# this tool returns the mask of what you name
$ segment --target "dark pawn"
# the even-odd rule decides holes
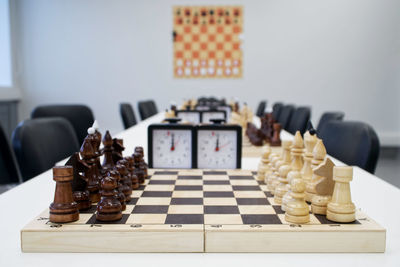
[[[143,170],[140,165],[141,165],[141,154],[137,152],[136,151],[133,155],[134,161],[134,173],[137,177],[139,179],[139,183],[142,184],[144,183],[145,179],[145,174]]]
[[[146,162],[144,160],[144,151],[143,147],[139,146],[137,146],[136,148],[135,146],[135,151],[133,152],[137,152],[141,154],[144,165],[145,163],[146,168],[148,168],[148,166]]]
[[[141,147],[136,147],[135,150],[135,152],[140,154],[140,165],[139,165],[142,170],[144,175],[144,179],[148,179],[148,169],[147,165],[144,160],[144,155],[143,148]]]
[[[114,221],[118,220],[122,218],[122,207],[120,201],[116,197],[117,192],[116,189],[118,186],[117,181],[108,175],[102,179],[101,184],[101,199],[97,206],[97,210],[96,219],[100,221]]]
[[[79,219],[78,205],[73,199],[71,183],[73,179],[73,168],[70,166],[59,166],[53,168],[53,180],[56,181],[56,186],[54,200],[50,207],[50,215],[49,221],[56,223],[64,223],[76,221]]]
[[[80,150],[80,154],[83,160],[89,167],[84,173],[85,180],[87,181],[87,189],[90,194],[90,199],[92,203],[97,203],[100,199],[100,192],[99,194],[101,176],[97,167],[96,162],[96,158],[94,150],[91,144],[90,140],[85,138],[84,142]]]
[[[135,173],[134,162],[134,158],[130,156],[129,156],[125,158],[128,162],[128,170],[131,175],[132,187],[133,190],[139,188],[139,180]]]
[[[116,180],[117,182],[116,197],[118,200],[120,202],[122,211],[126,209],[126,201],[124,193],[122,192],[123,186],[123,185],[121,182],[121,177],[119,173],[116,169],[112,170],[108,170],[110,171],[108,172],[112,178]]]
[[[84,177],[80,173],[84,173],[88,171],[89,167],[86,163],[81,160],[77,151],[69,159],[65,165],[68,166],[72,166],[73,170],[73,178],[72,183],[73,199],[77,204],[79,210],[88,210],[91,206],[90,194],[87,188],[87,182]]]
[[[271,139],[271,146],[281,146],[280,131],[281,133],[281,124],[279,123],[274,123],[273,126],[273,137]]]
[[[103,144],[104,148],[103,149],[104,157],[102,166],[105,171],[114,168],[114,162],[112,157],[113,147],[112,149],[113,141],[113,140],[108,130],[106,132],[103,138]]]
[[[127,161],[125,160],[120,160],[116,166],[117,171],[120,173],[121,177],[121,190],[125,196],[125,201],[128,202],[131,200],[132,189],[132,185],[131,176],[127,168],[124,164],[126,162],[127,164]]]
[[[119,160],[123,159],[123,154],[122,154],[125,149],[125,148],[123,145],[123,139],[119,139],[115,138],[113,139],[112,150],[112,156],[114,164],[116,164]]]

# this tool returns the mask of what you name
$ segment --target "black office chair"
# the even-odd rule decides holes
[[[68,120],[72,125],[78,139],[79,144],[82,144],[84,139],[87,135],[87,131],[89,127],[91,127],[94,121],[93,111],[88,106],[82,105],[43,105],[35,108],[32,112],[31,117],[32,119],[39,118],[58,117],[62,117]]]
[[[279,116],[283,106],[283,103],[279,102],[278,102],[274,103],[274,104],[272,108],[272,114],[274,119],[277,120],[278,120]]]
[[[5,133],[1,125],[0,126],[0,185],[16,184],[22,182],[22,177],[19,168],[18,163],[13,150]]]
[[[60,117],[54,117],[52,118],[47,118],[29,119],[21,122],[14,131],[12,135],[12,143],[21,171],[23,180],[25,181],[51,168],[59,161],[70,156],[75,152],[79,151],[79,144],[74,129],[69,121]]]
[[[352,121],[338,121],[332,120],[325,124],[318,136],[323,140],[328,154],[349,165],[356,165],[373,174],[375,170],[377,162],[379,156],[380,144],[378,137],[372,127],[365,123]]]
[[[299,130],[302,135],[306,132],[307,126],[311,116],[311,109],[308,107],[298,107],[293,113],[293,115],[292,115],[288,126],[287,131],[293,134],[295,134],[297,130],[298,132]]]
[[[294,105],[284,105],[281,110],[278,118],[277,121],[281,124],[282,128],[283,129],[287,130],[288,126],[295,108],[294,109]]]
[[[261,101],[258,106],[256,112],[256,116],[260,117],[264,115],[265,110],[267,103],[266,101]]]
[[[157,109],[155,104],[154,101],[149,100],[147,101],[139,101],[138,104],[138,108],[141,119],[142,120],[144,120],[156,114],[157,114]]]
[[[137,122],[133,108],[131,104],[127,103],[121,103],[120,106],[120,112],[124,126],[125,129],[127,129],[137,124]]]
[[[319,133],[327,122],[332,120],[341,121],[343,120],[345,114],[342,112],[327,112],[323,113],[319,121],[317,128],[317,133]]]

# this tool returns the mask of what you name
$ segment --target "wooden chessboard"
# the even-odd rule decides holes
[[[243,29],[243,8],[240,6],[177,6],[173,8],[173,21],[174,29],[173,33],[174,61],[174,78],[238,78],[242,77],[242,63],[241,36]]]
[[[264,146],[255,146],[250,143],[247,136],[243,136],[242,149],[242,157],[252,157],[261,158],[263,152]],[[281,155],[282,151],[282,147],[280,146],[278,147],[270,147],[272,153],[276,153],[280,155]]]
[[[290,224],[285,221],[283,213],[279,205],[275,205],[274,200],[264,183],[255,180],[255,172],[244,170],[155,170],[149,169],[150,178],[139,189],[134,191],[121,220],[111,223],[98,222],[95,216],[96,204],[90,210],[80,214],[80,218],[77,222],[62,224],[51,223],[48,219],[49,214],[47,209],[21,230],[21,246],[23,252],[384,252],[386,230],[363,213],[358,212],[356,222],[348,224],[340,224],[329,221],[323,216],[310,214],[311,219],[310,223],[303,225]]]

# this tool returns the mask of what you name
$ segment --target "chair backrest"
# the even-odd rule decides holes
[[[137,122],[133,108],[131,104],[127,103],[121,103],[120,106],[120,112],[124,126],[125,129],[129,128],[137,124]]]
[[[299,130],[302,135],[306,132],[307,126],[311,116],[311,109],[308,107],[298,107],[293,113],[290,120],[287,130],[288,131],[293,134],[295,134],[297,130],[298,132]]]
[[[327,112],[323,113],[320,119],[316,131],[317,129],[317,133],[319,133],[327,122],[333,120],[342,121],[344,117],[344,112]]]
[[[380,145],[379,139],[372,127],[365,123],[352,121],[339,121],[331,120],[325,124],[318,136],[318,137],[322,139],[325,145],[328,154],[349,165],[356,165],[371,173],[374,173],[379,155]]]
[[[278,121],[281,125],[283,129],[287,130],[287,128],[289,124],[291,118],[295,108],[294,109],[294,105],[284,105],[281,110],[280,113],[279,118],[278,116]]]
[[[93,113],[91,109],[87,106],[83,105],[42,105],[44,106],[39,106],[32,111],[31,118],[61,117],[67,119],[72,125],[78,139],[79,144],[82,144],[84,139],[87,134],[87,129],[93,125],[94,119]]]
[[[266,101],[261,101],[258,106],[256,112],[256,116],[260,117],[264,115],[262,114],[264,114],[267,103]]]
[[[274,103],[274,104],[272,108],[272,114],[274,119],[277,120],[278,120],[279,116],[283,106],[283,103],[279,102],[278,102]]]
[[[1,125],[0,126],[0,184],[6,184],[17,183],[22,182],[22,178],[16,158],[8,139]]]
[[[157,114],[157,108],[154,102],[155,101],[149,100],[147,101],[140,101],[138,102],[138,106],[139,114],[141,118],[141,120],[144,120],[156,114]]]
[[[74,130],[70,122],[64,118],[58,117],[54,117],[48,118],[29,119],[21,122],[14,131],[12,137],[12,143],[21,171],[24,182],[25,181],[51,168],[59,161],[71,155],[75,152],[79,151],[78,141]]]

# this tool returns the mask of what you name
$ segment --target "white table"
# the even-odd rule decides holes
[[[55,184],[50,170],[1,195],[0,196],[0,211],[2,215],[0,219],[0,266],[81,266],[115,266],[119,265],[132,266],[188,266],[211,266],[215,265],[246,266],[308,266],[400,266],[400,217],[398,205],[400,201],[400,190],[373,175],[355,166],[354,171],[354,179],[351,185],[352,195],[354,203],[366,213],[387,229],[386,252],[377,254],[274,254],[270,253],[252,254],[208,254],[204,253],[174,254],[155,254],[143,253],[129,254],[115,253],[111,254],[47,253],[22,253],[20,247],[20,229],[48,206],[52,201]],[[160,122],[164,114],[158,114],[119,134],[118,138],[123,138],[126,149],[126,154],[131,154],[135,146],[142,145],[147,152],[147,126],[152,123]],[[259,159],[253,158],[245,158],[242,163],[243,169],[256,169]],[[282,139],[292,138],[290,134],[283,132]]]

